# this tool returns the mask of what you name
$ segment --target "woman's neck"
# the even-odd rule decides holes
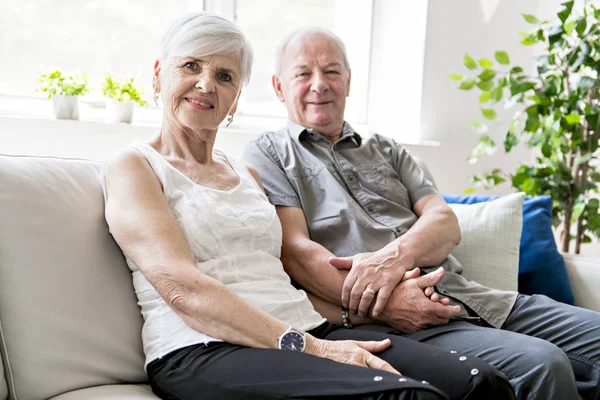
[[[209,165],[213,163],[213,151],[217,130],[206,130],[196,131],[186,128],[175,127],[163,124],[159,135],[149,142],[155,149],[168,158],[175,158],[187,161],[194,161],[200,164]]]

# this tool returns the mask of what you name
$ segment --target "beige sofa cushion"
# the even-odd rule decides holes
[[[9,391],[14,399],[30,400],[45,399],[82,388],[123,383],[137,383],[146,381],[141,340],[142,319],[132,286],[131,277],[120,251],[110,235],[104,219],[103,199],[99,177],[100,164],[91,161],[28,157],[0,156],[0,326],[4,340],[1,350],[5,356]]]
[[[1,358],[0,359],[0,400],[2,400],[6,399],[8,394],[7,385],[4,376],[4,370]]]
[[[600,285],[600,258],[586,257],[572,254],[562,253],[565,261],[569,278],[575,299],[575,303],[577,306],[600,312],[600,295],[598,288]]]
[[[113,400],[150,400],[159,399],[153,393],[148,385],[107,385],[109,386],[104,386],[82,389],[71,392],[55,397],[49,400],[88,400],[92,399]]]

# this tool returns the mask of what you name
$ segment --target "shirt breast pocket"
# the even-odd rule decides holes
[[[292,179],[309,179],[316,176],[321,172],[325,165],[315,165],[313,166],[298,166],[291,168],[289,168],[288,172],[288,176]]]
[[[382,163],[372,164],[365,169],[364,173],[368,183],[377,194],[387,199],[400,204],[408,208],[411,207],[410,197],[407,189],[402,183],[398,174],[386,161]]]

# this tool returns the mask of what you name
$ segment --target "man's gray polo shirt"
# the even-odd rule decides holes
[[[311,239],[322,245],[337,256],[350,256],[358,253],[377,251],[409,230],[418,218],[412,210],[415,203],[424,196],[438,193],[406,149],[389,138],[377,134],[364,141],[348,123],[344,124],[341,138],[334,145],[317,133],[289,121],[287,127],[275,132],[266,133],[245,147],[243,158],[258,170],[269,199],[275,206],[289,206],[303,208]],[[516,293],[501,291],[484,287],[461,276],[462,267],[451,254],[442,264],[448,273],[437,287],[439,292],[463,303],[492,326],[501,327],[515,302]],[[438,266],[421,269],[428,273]],[[463,307],[463,316],[469,315]]]

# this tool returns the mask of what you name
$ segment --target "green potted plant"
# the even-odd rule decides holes
[[[119,78],[106,72],[102,86],[102,92],[108,99],[107,108],[109,115],[109,119],[115,122],[131,123],[135,103],[141,106],[146,106],[147,102],[142,98],[143,90],[139,89],[135,86],[135,80],[133,77],[125,78]]]
[[[52,100],[54,112],[57,119],[68,119],[79,120],[78,96],[86,95],[90,92],[86,75],[80,75],[74,74],[66,75],[60,70],[56,69],[48,73],[43,73],[38,76],[38,80],[39,86],[37,91],[47,93],[48,99]]]
[[[473,177],[474,185],[490,188],[507,181],[515,188],[531,196],[552,195],[554,226],[561,225],[560,249],[565,253],[573,249],[570,245],[574,240],[574,253],[579,254],[582,243],[591,242],[593,236],[600,238],[600,219],[598,193],[600,178],[599,164],[600,124],[600,81],[598,75],[600,68],[600,10],[589,0],[564,2],[554,21],[541,21],[531,15],[523,14],[524,19],[534,27],[530,32],[521,33],[523,46],[538,45],[540,50],[534,73],[530,74],[522,68],[511,64],[509,56],[505,51],[495,51],[495,62],[486,58],[476,60],[465,53],[464,64],[471,74],[453,74],[449,77],[458,83],[460,90],[480,90],[479,101],[483,118],[493,121],[497,116],[495,108],[502,103],[506,109],[516,106],[517,110],[507,125],[503,140],[503,151],[509,152],[518,146],[526,146],[534,151],[536,160],[520,165],[511,174],[496,168]],[[468,160],[474,163],[480,156],[496,152],[497,144],[487,133],[486,124],[474,120],[472,126],[481,135]]]

